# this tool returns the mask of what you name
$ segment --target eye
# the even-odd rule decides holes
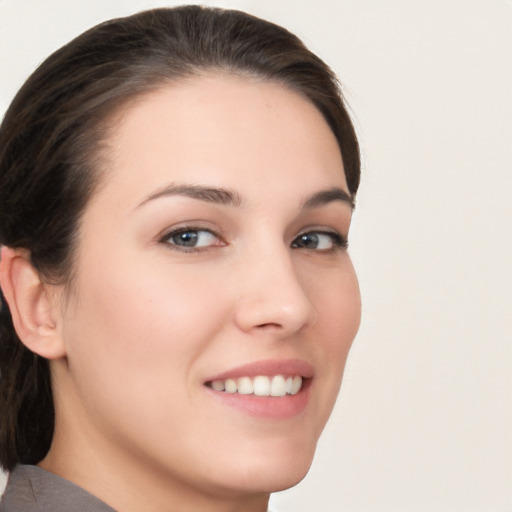
[[[219,237],[211,231],[206,229],[192,228],[181,228],[166,234],[162,241],[162,242],[181,250],[189,250],[205,248],[218,245],[225,245]]]
[[[300,235],[294,239],[291,245],[294,248],[299,248],[320,251],[329,251],[338,248],[346,248],[349,244],[342,236],[334,232],[310,231],[312,232],[307,232]]]

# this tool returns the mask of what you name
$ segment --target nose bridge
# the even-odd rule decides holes
[[[293,264],[292,253],[293,249],[288,248],[283,240],[277,240],[270,244],[267,237],[266,243],[260,244],[258,249],[251,250],[241,280],[244,284],[240,290],[239,299],[236,309],[236,319],[239,326],[245,331],[264,328],[273,328],[285,335],[291,334],[298,331],[303,327],[313,322],[316,317],[316,313],[305,288]]]

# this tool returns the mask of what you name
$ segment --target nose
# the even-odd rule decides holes
[[[245,332],[260,333],[271,331],[283,338],[290,336],[307,326],[314,324],[317,316],[316,311],[305,286],[293,265],[292,256],[289,249],[284,247],[279,251],[267,251],[263,253],[253,253],[243,270],[238,276],[238,285],[239,291],[235,314],[235,321],[239,328]]]

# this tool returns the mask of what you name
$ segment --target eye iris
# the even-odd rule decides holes
[[[313,233],[309,233],[307,234],[303,234],[300,238],[300,243],[302,247],[313,249],[317,247],[319,243],[319,238],[317,234]]]
[[[198,237],[198,233],[193,231],[183,232],[178,234],[173,237],[173,242],[179,245],[183,246],[192,247],[197,244]]]

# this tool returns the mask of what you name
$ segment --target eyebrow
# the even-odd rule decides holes
[[[171,184],[165,186],[146,197],[137,207],[138,208],[149,202],[163,197],[176,196],[183,196],[215,204],[238,207],[242,205],[242,198],[238,192],[229,189],[189,184]],[[301,204],[302,209],[308,209],[317,208],[336,201],[340,201],[347,204],[353,209],[354,207],[354,202],[350,194],[341,188],[337,187],[317,192],[305,198]]]
[[[230,206],[240,206],[242,202],[240,195],[236,192],[228,189],[213,187],[208,187],[190,184],[172,184],[164,187],[151,194],[140,203],[139,207],[153,200],[164,197],[173,196],[183,196],[211,203]]]
[[[355,206],[354,201],[350,194],[341,188],[337,187],[334,187],[330,189],[317,192],[306,198],[303,203],[303,209],[315,208],[320,207],[332,202],[336,201],[340,201],[349,205],[353,210]]]

